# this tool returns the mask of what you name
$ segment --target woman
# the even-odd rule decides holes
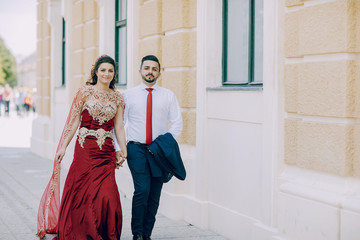
[[[115,90],[116,74],[115,61],[110,57],[105,55],[100,57],[96,62],[91,71],[91,76],[86,85],[79,89],[74,99],[55,157],[53,175],[44,193],[40,204],[38,216],[38,235],[40,239],[45,236],[46,232],[51,233],[57,232],[55,239],[61,240],[80,239],[120,239],[122,224],[122,212],[118,189],[115,180],[115,168],[122,165],[127,156],[125,134],[123,123],[124,100],[121,94]],[[66,149],[78,128],[79,130],[74,152],[74,157],[65,182],[60,209],[58,208],[59,196],[59,182],[60,164],[65,154]],[[121,154],[120,163],[116,163],[112,131],[114,127],[116,139],[120,142]]]

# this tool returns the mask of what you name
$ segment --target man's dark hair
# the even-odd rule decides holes
[[[141,64],[140,69],[142,68],[143,64],[143,62],[148,60],[153,61],[158,63],[159,67],[159,73],[160,71],[160,63],[157,57],[153,55],[148,55],[144,57],[143,57],[141,61]]]

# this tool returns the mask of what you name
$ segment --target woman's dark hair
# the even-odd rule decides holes
[[[90,77],[86,83],[86,85],[95,85],[97,82],[97,77],[96,73],[98,70],[99,66],[103,63],[108,63],[113,65],[114,69],[114,77],[110,83],[109,88],[111,89],[115,89],[115,84],[117,80],[117,71],[116,64],[114,59],[107,55],[103,55],[99,57],[93,66],[91,70],[91,74]]]

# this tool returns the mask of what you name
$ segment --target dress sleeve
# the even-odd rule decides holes
[[[60,207],[60,164],[54,157],[53,172],[49,182],[46,187],[41,199],[39,206],[37,220],[37,234],[41,239],[48,233],[56,233],[58,225],[58,218]],[[74,124],[75,120],[80,114],[85,100],[86,92],[87,87],[82,87],[76,94],[73,101],[61,136],[58,145],[56,152],[57,152],[64,142],[69,137],[69,133]]]
[[[125,108],[125,104],[123,95],[118,91],[116,93],[116,105],[119,106],[119,105],[122,106],[123,110]]]
[[[86,96],[90,93],[85,85],[84,87],[80,88],[76,94],[73,100],[64,129],[62,136],[59,143],[59,148],[63,143],[63,142],[69,138],[69,134],[72,128],[76,118],[78,118],[82,111]]]

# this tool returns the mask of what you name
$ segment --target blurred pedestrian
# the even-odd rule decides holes
[[[29,90],[24,98],[24,103],[26,114],[27,116],[29,113],[29,112],[33,105],[33,97],[31,92]]]
[[[5,87],[3,97],[4,102],[5,106],[5,116],[9,116],[10,112],[10,103],[12,96],[12,89],[9,84],[6,84]]]
[[[2,113],[2,106],[4,102],[3,100],[4,88],[3,86],[0,86],[0,117]]]
[[[36,101],[37,97],[36,90],[33,94],[33,101],[32,110],[34,114],[36,111]]]
[[[17,114],[17,116],[22,116],[22,112],[23,102],[24,96],[22,96],[21,91],[22,93],[22,88],[20,87],[16,87],[15,89],[14,87],[13,97],[14,97],[13,101],[14,101]]]

